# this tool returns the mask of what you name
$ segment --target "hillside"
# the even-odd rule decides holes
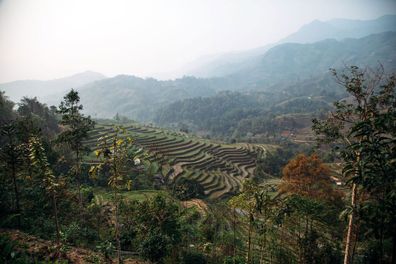
[[[384,32],[386,33],[375,34],[359,39],[346,39],[341,41],[333,40],[326,40],[310,44],[303,44],[289,43],[279,45],[271,49],[264,55],[260,57],[260,61],[256,64],[251,66],[247,69],[227,77],[239,81],[243,81],[245,89],[249,88],[254,89],[265,89],[270,86],[287,81],[289,83],[309,79],[328,74],[330,68],[341,69],[348,65],[358,65],[362,67],[369,66],[374,67],[378,66],[379,61],[388,72],[393,72],[396,68],[396,52],[394,48],[396,45],[396,32]]]
[[[347,38],[361,38],[369,35],[383,32],[396,30],[396,15],[387,15],[371,20],[334,19],[327,21],[322,21],[316,20],[303,26],[297,31],[275,43],[265,45],[261,47],[250,50],[214,55],[199,59],[186,65],[184,70],[184,74],[200,77],[219,77],[229,75],[248,68],[256,63],[259,57],[265,54],[271,48],[277,45],[288,43],[298,43],[303,44],[316,42],[328,39],[332,39],[341,40]]]
[[[310,128],[311,124],[310,120],[314,117],[331,109],[331,104],[332,96],[306,96],[296,97],[281,93],[275,94],[260,92],[253,92],[246,94],[224,92],[212,97],[187,99],[173,103],[160,109],[157,113],[155,120],[160,125],[187,129],[196,133],[212,137],[227,138],[231,138],[242,140],[247,140],[251,139],[256,135],[265,135],[265,138],[275,138],[280,139],[282,136],[282,131],[293,131],[294,133],[300,129],[306,128]],[[302,116],[307,116],[309,120],[308,124],[300,121]]]
[[[160,81],[150,78],[144,79],[133,76],[120,75],[113,78],[105,79],[101,81],[89,84],[79,89],[86,112],[94,116],[111,118],[117,113],[121,113],[126,116],[143,121],[151,120],[154,112],[160,107],[180,99],[204,96],[210,96],[216,94],[216,89],[223,84],[218,85],[215,80],[199,79],[191,77],[186,77],[170,81]],[[59,100],[62,97],[58,96]]]
[[[219,91],[227,90],[244,92],[251,90],[275,93],[283,92],[291,96],[334,95],[340,94],[340,90],[329,74],[329,67],[341,69],[346,65],[356,65],[377,67],[380,61],[388,72],[395,70],[396,53],[393,49],[396,45],[396,33],[388,32],[369,36],[361,39],[327,40],[310,44],[283,44],[270,49],[255,65],[248,69],[222,78],[216,78],[204,79],[192,77],[184,77],[180,79],[165,81],[161,81],[150,78],[144,79],[132,76],[122,75],[87,84],[79,89],[86,113],[96,117],[114,117],[118,112],[139,121],[152,121],[155,117],[155,113],[163,107],[177,101],[190,98],[214,96]],[[56,98],[60,101],[64,94],[58,94]]]
[[[127,132],[134,140],[135,149],[141,148],[141,153],[137,156],[143,160],[147,160],[157,165],[157,169],[153,176],[163,184],[170,186],[174,186],[186,179],[193,181],[200,185],[204,189],[201,198],[212,200],[225,198],[237,193],[241,190],[243,180],[255,177],[256,159],[257,155],[270,149],[263,145],[244,144],[240,145],[234,144],[225,144],[206,140],[183,133],[175,132],[149,127],[145,127],[138,124],[126,125]],[[91,148],[93,151],[97,149],[98,139],[104,137],[108,140],[114,137],[113,126],[103,125],[99,125],[90,133],[90,137],[85,141],[85,145]],[[98,162],[94,157],[90,156],[86,161],[89,166]]]

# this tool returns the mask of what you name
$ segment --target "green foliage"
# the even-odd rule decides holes
[[[197,98],[187,99],[170,104],[159,111],[156,118],[156,122],[163,125],[170,126],[175,125],[181,129],[188,126],[193,131],[205,132],[211,136],[247,140],[250,134],[261,134],[279,137],[281,132],[285,130],[295,130],[310,125],[306,122],[301,122],[299,117],[304,115],[315,116],[331,108],[328,102],[318,98],[312,98],[307,96],[291,99],[290,95],[265,93],[256,91],[246,94],[235,92],[221,92],[212,97]]]
[[[62,231],[60,233],[61,238],[62,242],[76,245],[80,243],[78,243],[82,235],[82,231],[81,228],[77,222],[71,222],[69,225],[62,227]]]
[[[198,251],[194,251],[191,250],[183,252],[183,253],[181,257],[181,262],[179,263],[186,264],[206,264],[207,262],[207,260],[204,254]]]
[[[256,171],[256,175],[258,179],[268,178],[268,176],[280,176],[282,169],[293,155],[293,151],[289,148],[276,148],[274,152],[268,151],[258,154]]]
[[[54,109],[49,109],[46,105],[39,102],[36,97],[32,98],[23,97],[20,102],[17,111],[19,115],[22,119],[24,121],[22,125],[27,126],[27,130],[31,133],[35,130],[39,130],[41,134],[45,135],[50,138],[54,137],[55,134],[59,132],[58,122],[56,114]]]
[[[70,146],[70,147],[78,156],[78,152],[83,150],[84,148],[82,141],[88,137],[88,132],[93,128],[94,124],[90,117],[86,117],[79,112],[83,109],[83,106],[79,104],[80,98],[77,91],[72,89],[64,98],[59,107],[58,113],[60,114],[62,119],[60,123],[66,128],[58,135],[57,142],[60,143],[64,143]]]
[[[135,245],[144,258],[155,261],[159,261],[170,255],[172,251],[178,247],[182,239],[181,226],[181,219],[182,213],[177,204],[161,195],[157,195],[148,199],[140,201],[125,201],[121,204],[120,209],[121,221],[128,224],[123,225],[121,233],[124,246]]]
[[[21,249],[21,245],[17,242],[13,240],[12,240],[6,235],[0,235],[0,262],[3,263],[8,263],[23,264],[28,262],[29,260],[28,255]]]
[[[396,208],[395,190],[396,176],[396,111],[396,79],[396,75],[384,76],[384,70],[380,67],[377,71],[363,70],[353,66],[343,72],[332,71],[341,85],[345,87],[352,99],[341,101],[335,103],[335,112],[324,121],[314,120],[313,128],[319,136],[318,140],[325,143],[330,143],[344,160],[343,174],[348,183],[352,185],[352,206],[350,211],[350,220],[359,215],[360,230],[364,230],[366,239],[370,238],[382,241],[394,235]],[[382,245],[379,250],[383,260],[390,258],[391,252],[385,252]],[[359,200],[355,198],[362,194],[366,198]],[[349,228],[353,227],[353,221]]]
[[[224,260],[223,264],[244,264],[246,263],[246,259],[244,257],[240,256],[230,257],[232,256],[228,256],[224,258]]]
[[[157,262],[158,261],[159,261],[170,253],[170,248],[171,242],[168,236],[165,235],[157,232],[158,231],[154,230],[153,231],[146,234],[146,238],[141,242],[139,249],[140,254],[146,259]]]
[[[10,121],[15,119],[16,115],[14,111],[13,112],[14,103],[8,99],[8,98],[3,91],[0,91],[0,127],[2,127],[4,125],[9,123]],[[1,140],[0,142],[1,144]]]
[[[181,178],[181,179],[175,182],[173,188],[172,187],[173,195],[180,200],[187,200],[195,198],[200,198],[204,197],[204,188],[196,181],[184,178]]]
[[[104,241],[95,247],[108,259],[110,259],[113,255],[115,248],[115,247],[111,241]]]

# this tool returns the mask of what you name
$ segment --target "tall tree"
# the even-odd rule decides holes
[[[58,207],[58,193],[59,189],[63,187],[59,180],[55,176],[48,162],[46,153],[39,138],[37,137],[31,137],[29,141],[28,150],[29,148],[29,156],[35,172],[39,177],[42,177],[41,181],[46,192],[50,198],[52,203],[54,215],[56,230],[56,238],[58,247],[60,243],[60,229]]]
[[[396,263],[396,221],[395,217],[396,199],[396,191],[394,187],[396,183],[396,114],[395,110],[396,104],[395,86],[396,82],[396,75],[385,76],[382,66],[377,71],[363,70],[353,66],[340,73],[332,71],[339,84],[343,86],[350,95],[347,99],[335,102],[335,110],[331,112],[328,118],[322,121],[313,119],[313,129],[317,133],[319,142],[331,144],[340,154],[344,162],[343,173],[351,189],[351,205],[349,211],[349,219],[345,245],[344,263],[348,264],[353,261],[354,251],[358,236],[358,226],[366,216],[361,211],[370,207],[370,219],[379,219],[385,220],[381,225],[373,226],[376,230],[387,227],[393,239],[393,249],[392,262]],[[380,263],[386,254],[381,254]]]
[[[118,263],[122,262],[120,253],[121,251],[120,232],[119,209],[121,197],[120,192],[123,188],[131,189],[132,182],[127,177],[128,172],[131,168],[131,164],[133,163],[133,157],[131,156],[129,151],[132,143],[132,138],[126,136],[126,130],[121,127],[114,127],[115,135],[110,139],[106,137],[97,139],[99,140],[99,150],[95,151],[97,157],[101,159],[100,165],[91,166],[90,173],[94,175],[104,170],[109,172],[108,185],[113,190],[114,210],[115,238],[117,245],[117,255]]]
[[[20,198],[19,181],[18,176],[21,169],[20,167],[23,163],[23,159],[22,157],[24,149],[18,137],[18,123],[15,121],[11,121],[10,123],[1,127],[0,133],[4,140],[3,144],[0,148],[0,160],[7,175],[11,178],[13,189],[15,202],[14,206],[17,217],[17,224],[19,228],[21,224],[21,213]]]
[[[83,140],[87,139],[89,131],[94,127],[94,123],[91,119],[90,116],[86,117],[80,111],[84,108],[80,103],[80,98],[77,91],[72,89],[64,98],[59,107],[58,113],[62,115],[61,123],[64,127],[62,132],[58,135],[57,142],[67,144],[73,152],[75,156],[74,165],[74,175],[77,181],[79,197],[80,206],[82,206],[81,181],[81,165],[82,157],[84,153],[87,149],[83,144]]]

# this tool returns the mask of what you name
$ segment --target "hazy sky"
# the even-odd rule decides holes
[[[61,77],[88,70],[97,71],[109,76],[122,73],[143,76],[150,76],[165,72],[171,72],[204,55],[254,48],[277,41],[315,19],[326,20],[335,18],[370,19],[396,12],[396,0],[203,0],[52,0],[0,0],[0,83],[20,79],[51,79]]]

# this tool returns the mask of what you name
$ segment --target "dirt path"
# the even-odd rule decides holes
[[[203,200],[199,199],[190,199],[192,200],[183,201],[181,202],[183,207],[188,208],[190,208],[194,206],[197,207],[197,208],[201,213],[206,214],[208,211],[208,207],[206,203]]]

